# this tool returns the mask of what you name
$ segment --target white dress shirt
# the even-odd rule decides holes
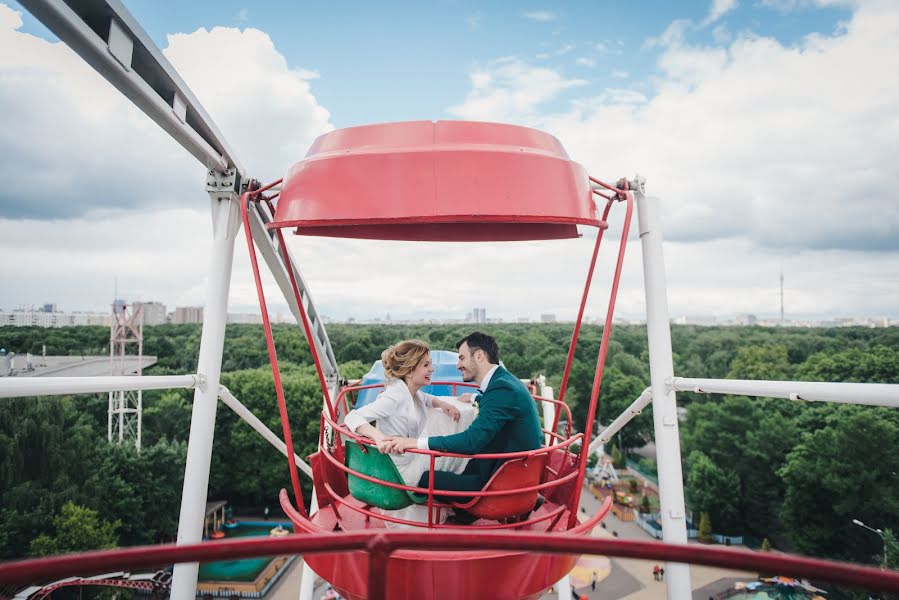
[[[419,390],[414,398],[403,380],[393,380],[388,382],[384,389],[373,402],[363,407],[350,411],[345,418],[344,425],[355,433],[358,427],[377,420],[377,427],[384,435],[406,437],[419,437],[423,432],[428,419],[427,411],[433,406],[433,400],[437,397]],[[407,462],[411,459],[411,455],[393,455],[394,461],[398,463]]]

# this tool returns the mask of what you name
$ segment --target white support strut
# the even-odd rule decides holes
[[[609,442],[615,434],[619,431],[634,418],[639,415],[642,411],[652,400],[652,388],[648,387],[640,394],[630,406],[626,409],[589,444],[588,456],[597,451],[605,444]]]
[[[198,363],[198,373],[205,377],[205,385],[195,391],[190,430],[177,538],[177,544],[199,543],[202,537],[218,397],[227,310],[235,241],[240,222],[237,197],[211,198],[213,221],[213,244]],[[175,565],[172,583],[171,600],[191,600],[195,598],[199,563],[180,563]]]
[[[671,390],[699,393],[739,395],[788,399],[798,401],[817,401],[879,406],[899,408],[899,384],[851,383],[745,380],[704,379],[673,377],[669,382]]]
[[[219,386],[219,397],[226,406],[227,406],[249,425],[267,441],[286,457],[287,453],[286,444],[269,428],[263,423],[224,386]],[[312,469],[308,464],[298,456],[294,454],[295,461],[300,471],[312,478]]]
[[[647,316],[647,327],[655,440],[658,466],[660,504],[663,538],[664,542],[684,544],[688,542],[675,392],[667,386],[673,375],[673,364],[668,306],[666,292],[666,278],[662,245],[662,234],[659,219],[659,201],[655,198],[648,198],[643,194],[642,181],[637,180],[635,196],[638,210],[639,234],[641,239]],[[690,600],[692,596],[689,565],[680,563],[667,563],[667,600]]]
[[[200,378],[196,375],[179,375],[177,376],[144,376],[140,377],[128,376],[62,377],[5,377],[0,380],[0,398],[5,398],[102,393],[121,390],[131,391],[136,390],[190,389],[200,386]]]

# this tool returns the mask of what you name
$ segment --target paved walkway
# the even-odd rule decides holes
[[[597,586],[596,591],[592,591],[589,585],[577,590],[581,595],[585,595],[592,600],[654,600],[666,597],[666,587],[664,582],[654,580],[652,573],[654,562],[627,558],[613,558],[611,572]],[[716,593],[732,588],[734,580],[756,580],[757,574],[695,565],[690,565],[690,571],[692,588],[695,600],[705,600]],[[621,521],[611,513],[593,532],[594,537],[613,537],[616,532],[618,537],[624,539],[653,540],[651,536],[634,523]],[[590,515],[600,508],[600,503],[585,487],[581,500],[581,506]],[[558,594],[544,595],[544,600],[556,600]]]

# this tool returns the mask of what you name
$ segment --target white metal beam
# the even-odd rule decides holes
[[[97,0],[70,2],[59,0],[19,0],[22,5],[172,137],[207,168],[218,170],[234,167],[244,176],[245,172],[219,130],[190,89],[143,28],[119,0]]]
[[[218,198],[211,200],[213,220],[213,242],[198,362],[198,373],[205,378],[205,385],[195,391],[191,420],[177,538],[177,544],[199,543],[202,537],[218,397],[228,301],[236,233],[239,229],[238,202],[236,195],[230,199]],[[171,600],[195,600],[199,563],[181,563],[174,566]]]
[[[286,457],[287,453],[286,444],[270,429],[263,423],[224,386],[219,386],[219,398],[241,418],[263,437],[267,441]],[[300,471],[312,478],[312,469],[307,463],[294,453],[295,461]]]
[[[679,436],[675,394],[667,385],[673,376],[673,363],[666,289],[666,280],[658,199],[645,197],[641,181],[637,181],[636,201],[638,210],[639,233],[641,238],[647,317],[647,325],[655,440],[658,466],[661,522],[664,542],[688,544]],[[692,596],[689,565],[680,563],[667,563],[667,600],[690,600]]]
[[[672,390],[698,393],[739,395],[790,399],[791,400],[834,402],[899,408],[899,384],[849,383],[782,381],[705,379],[673,377],[668,381]]]
[[[615,434],[634,418],[639,415],[642,411],[652,400],[652,388],[648,387],[642,392],[630,406],[626,409],[608,426],[602,431],[596,439],[591,442],[588,451],[588,456],[610,441]]]
[[[70,394],[102,393],[121,390],[131,391],[135,390],[186,389],[195,388],[201,382],[197,375],[181,375],[177,376],[145,376],[141,377],[125,376],[77,377],[51,377],[33,378],[5,377],[0,380],[0,398],[47,396]]]

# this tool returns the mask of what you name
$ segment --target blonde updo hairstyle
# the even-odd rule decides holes
[[[397,379],[402,380],[414,370],[430,353],[429,345],[424,341],[416,339],[402,341],[385,349],[382,353],[381,358],[387,378],[393,380]]]

